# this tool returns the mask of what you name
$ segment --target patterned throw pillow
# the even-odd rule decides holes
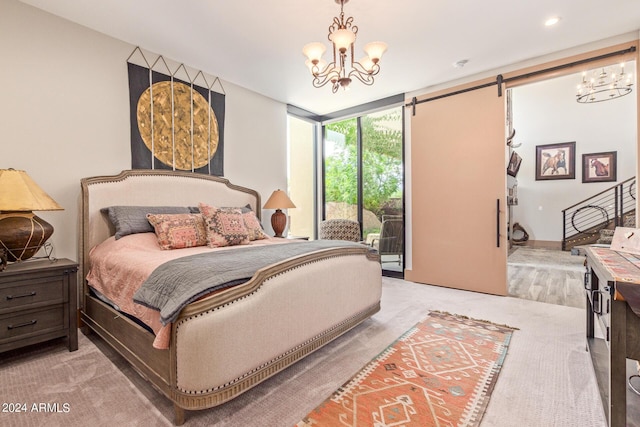
[[[249,238],[250,241],[265,239],[269,237],[263,230],[261,224],[256,215],[254,211],[250,211],[242,214],[244,221],[246,227],[248,232]]]
[[[211,247],[217,247],[249,244],[249,235],[240,209],[234,208],[217,208],[200,202],[199,207],[205,222],[207,237],[207,244]]]
[[[160,246],[164,250],[185,248],[199,246],[205,246],[207,243],[207,238],[204,220],[201,214],[148,214],[147,219],[154,229]]]

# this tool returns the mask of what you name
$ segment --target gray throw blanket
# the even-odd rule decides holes
[[[331,240],[316,240],[277,245],[238,248],[233,250],[198,254],[169,261],[157,267],[134,295],[134,302],[159,311],[163,325],[174,321],[183,307],[212,291],[226,288],[248,281],[259,269],[293,257],[320,250],[336,247],[363,247],[360,243]]]

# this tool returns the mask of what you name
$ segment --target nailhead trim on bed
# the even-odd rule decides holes
[[[229,400],[267,378],[289,366],[295,361],[320,348],[329,342],[351,329],[377,312],[381,308],[379,303],[362,311],[300,345],[243,375],[219,387],[198,391],[189,391],[178,389],[179,394],[172,396],[177,402],[194,404],[192,400],[187,400],[199,395],[203,395],[197,406],[188,409],[204,408],[220,404]],[[261,375],[254,375],[262,370]],[[306,350],[299,354],[300,350]],[[181,401],[181,397],[186,400]]]
[[[335,330],[337,330],[356,319],[364,313],[370,312],[371,308],[368,308],[354,315],[331,328],[311,338],[295,347],[246,373],[220,386],[199,391],[187,390],[177,387],[180,392],[190,395],[195,395],[215,392],[226,388],[236,384],[255,373],[298,351],[301,347],[302,348]],[[331,256],[323,259],[315,260],[281,271],[263,282],[260,286],[253,291],[234,300],[193,316],[183,318],[176,322],[176,337],[182,324],[191,319],[196,318],[221,309],[241,301],[255,294],[262,289],[265,284],[275,278],[291,271],[308,265],[330,260],[344,256],[344,254],[340,256]],[[359,255],[356,253],[348,255]]]

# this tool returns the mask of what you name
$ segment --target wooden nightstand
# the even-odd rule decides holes
[[[8,265],[5,270],[0,272],[0,352],[7,351],[56,338],[67,337],[69,351],[75,351],[78,347],[77,322],[77,264],[67,259],[60,259],[55,262],[47,260],[32,260]]]

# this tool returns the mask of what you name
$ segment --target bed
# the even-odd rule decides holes
[[[185,422],[185,411],[206,409],[224,403],[277,373],[361,323],[380,309],[381,275],[379,255],[366,246],[351,243],[347,246],[323,246],[259,268],[249,279],[199,297],[178,310],[169,323],[163,323],[167,336],[166,349],[158,349],[156,330],[128,315],[92,287],[88,280],[84,280],[80,315],[84,332],[95,332],[123,356],[146,380],[173,402],[177,426]],[[135,170],[113,175],[81,179],[81,224],[79,248],[80,272],[82,278],[92,277],[92,258],[102,245],[114,244],[116,229],[106,212],[112,206],[171,206],[192,207],[204,202],[217,206],[247,207],[260,219],[260,196],[256,191],[235,185],[223,178],[186,172]],[[294,248],[284,239],[271,238],[264,241],[281,247]],[[135,238],[153,240],[153,234]],[[185,248],[163,252],[189,252]],[[306,243],[290,243],[301,247]]]

